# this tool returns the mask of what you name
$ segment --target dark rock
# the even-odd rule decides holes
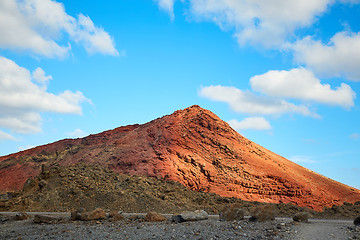
[[[47,185],[47,181],[43,179],[39,181],[38,184],[38,185],[40,188],[41,189]]]
[[[30,218],[30,217],[27,213],[23,212],[21,212],[15,215],[15,220],[17,221],[26,220]]]
[[[35,215],[34,218],[33,222],[36,223],[42,223],[51,224],[58,223],[61,219],[62,221],[62,218],[57,216],[47,215]]]
[[[197,210],[193,212],[187,211],[182,213],[178,215],[173,215],[172,218],[173,221],[179,223],[187,221],[195,221],[204,220],[208,219],[208,214],[206,211],[202,210]]]
[[[355,218],[354,221],[354,225],[356,226],[360,226],[360,216],[359,216]]]
[[[76,210],[71,212],[71,220],[75,221],[76,220],[82,220],[82,215],[80,214],[85,213],[85,209],[83,208],[78,208],[80,209],[76,209]]]
[[[26,192],[34,188],[35,187],[37,182],[36,181],[33,177],[31,177],[27,179],[23,186],[23,187],[22,191],[25,192]]]

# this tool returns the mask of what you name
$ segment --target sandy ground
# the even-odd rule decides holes
[[[89,222],[71,221],[67,220],[63,223],[51,224],[34,224],[31,219],[20,221],[9,220],[0,222],[0,239],[205,239],[252,239],[256,240],[261,239],[305,240],[312,239],[316,240],[341,239],[360,239],[360,227],[355,227],[352,221],[346,220],[322,220],[310,219],[309,223],[294,223],[290,218],[277,218],[276,220],[259,223],[246,220],[230,222],[219,221],[218,216],[214,215],[207,220],[192,222],[174,223],[169,220],[161,223],[147,222],[134,218],[134,214],[125,214],[126,219],[122,221],[110,222],[106,220]],[[55,214],[66,218],[69,218],[69,213]]]

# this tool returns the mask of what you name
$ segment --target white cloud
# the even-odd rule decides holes
[[[74,92],[67,90],[58,95],[47,92],[46,88],[42,88],[34,83],[29,70],[19,66],[13,61],[3,57],[0,57],[0,127],[5,127],[15,132],[26,133],[32,133],[41,131],[41,121],[40,112],[51,112],[67,114],[81,114],[82,111],[80,103],[84,102],[91,102],[80,91]]]
[[[21,151],[27,150],[36,147],[31,145],[25,145],[27,146],[22,146],[18,147],[18,150]]]
[[[79,14],[77,23],[74,28],[68,28],[68,32],[74,41],[82,43],[87,51],[87,52],[91,54],[98,53],[113,55],[119,55],[118,51],[115,49],[114,42],[110,35],[101,28],[95,27],[93,21],[87,16],[82,15],[84,14]]]
[[[293,162],[298,163],[316,163],[318,162],[314,160],[313,157],[309,156],[298,155],[290,157],[288,159]]]
[[[247,118],[246,118],[241,121],[234,119],[228,121],[229,125],[236,130],[252,129],[253,130],[269,130],[271,129],[271,125],[270,124],[265,118],[261,117],[249,117]]]
[[[158,3],[159,7],[168,13],[172,20],[174,19],[174,4],[175,0],[154,0]]]
[[[95,26],[89,17],[79,14],[78,19],[66,14],[63,4],[55,1],[47,0],[6,0],[0,2],[0,30],[1,34],[0,43],[0,48],[24,51],[29,51],[35,54],[51,58],[65,58],[71,48],[69,42],[65,45],[60,45],[57,41],[63,40],[64,36],[69,36],[69,40],[83,44],[89,53],[98,53],[114,55],[118,55],[111,37],[101,28]]]
[[[228,103],[231,108],[235,111],[241,113],[251,114],[272,115],[281,115],[287,113],[295,113],[307,116],[320,117],[315,113],[311,112],[306,106],[299,106],[281,99],[278,99],[265,96],[259,96],[249,91],[243,91],[234,87],[228,87],[219,85],[215,86],[202,87],[199,92],[199,95],[214,101],[218,101]]]
[[[322,76],[329,77],[341,77],[343,76],[350,80],[356,81],[360,81],[360,70],[359,66],[360,60],[360,32],[356,33],[348,32],[339,32],[333,36],[328,44],[324,44],[320,41],[316,41],[309,37],[307,37],[294,43],[292,47],[296,61],[305,64],[316,73]]]
[[[351,140],[352,139],[355,140],[360,139],[360,134],[356,133],[354,133],[349,136]]]
[[[281,46],[288,36],[291,36],[296,28],[308,26],[312,24],[320,14],[326,10],[331,0],[277,0],[273,1],[255,0],[190,0],[190,11],[196,18],[212,21],[219,25],[222,28],[231,28],[235,29],[235,35],[238,40],[239,44],[243,45],[249,43],[254,45],[259,44],[266,47],[277,47]]]
[[[87,133],[80,129],[77,129],[72,132],[65,133],[69,136],[72,137],[80,138],[83,137],[87,135]]]
[[[33,80],[34,80],[39,83],[45,85],[47,85],[50,79],[51,81],[52,77],[51,75],[46,76],[45,73],[45,71],[39,67],[37,68],[32,72],[32,76]]]
[[[354,100],[356,95],[349,85],[342,83],[341,86],[333,90],[329,84],[321,84],[320,80],[314,76],[312,72],[303,68],[295,68],[289,71],[270,71],[264,74],[255,76],[250,79],[250,83],[253,90],[263,93],[269,96],[290,98],[317,102],[325,104],[341,106],[347,108],[354,106]]]
[[[14,137],[11,135],[0,130],[0,140],[9,140],[14,141],[16,140],[15,137]]]

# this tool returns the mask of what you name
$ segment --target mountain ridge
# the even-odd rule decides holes
[[[56,165],[70,165],[80,162],[91,164],[98,164],[124,174],[149,176],[177,181],[195,191],[213,192],[226,197],[236,197],[244,200],[279,203],[286,203],[291,202],[300,206],[304,206],[319,210],[326,206],[338,205],[344,202],[354,202],[360,200],[360,191],[302,167],[266,149],[242,136],[212,112],[195,105],[140,125],[138,124],[120,127],[82,138],[61,140],[56,142],[6,156],[0,157],[0,191],[20,189],[26,179],[39,173],[41,164],[45,164],[49,167]],[[13,179],[16,175],[20,176],[18,180]]]

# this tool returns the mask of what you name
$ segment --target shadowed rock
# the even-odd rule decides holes
[[[360,226],[360,216],[359,216],[355,218],[354,221],[354,225],[356,226]]]
[[[182,213],[178,215],[174,215],[172,216],[172,220],[177,223],[179,223],[189,221],[195,221],[204,220],[208,219],[208,214],[206,211],[202,210],[197,210],[193,212],[187,211]]]
[[[47,215],[35,215],[34,218],[33,222],[36,223],[41,223],[52,224],[57,223],[62,220],[62,218],[57,216]]]

